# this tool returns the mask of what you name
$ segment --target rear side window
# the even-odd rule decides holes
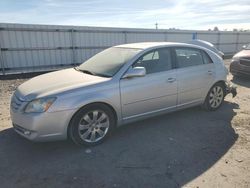
[[[204,64],[208,64],[213,63],[213,62],[209,56],[206,52],[202,51],[203,58],[204,62]]]
[[[190,48],[176,48],[175,50],[177,61],[178,67],[181,68],[185,67],[201,65],[204,64],[203,60],[203,56],[202,52],[198,49]]]

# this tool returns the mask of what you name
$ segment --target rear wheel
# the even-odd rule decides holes
[[[114,115],[112,111],[108,106],[101,104],[93,104],[85,107],[76,113],[74,117],[72,119],[70,123],[69,130],[69,135],[72,141],[77,144],[80,145],[94,145],[98,144],[102,142],[110,135],[113,130],[115,126],[115,119]]]
[[[222,104],[224,102],[225,92],[225,88],[223,84],[219,83],[217,83],[210,89],[208,93],[205,101],[203,106],[206,110],[213,111],[217,110]]]

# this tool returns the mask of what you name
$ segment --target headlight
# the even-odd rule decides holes
[[[26,106],[24,111],[27,113],[39,113],[47,111],[49,108],[53,103],[56,99],[55,97],[51,98],[44,98],[36,99],[28,103],[28,105]]]

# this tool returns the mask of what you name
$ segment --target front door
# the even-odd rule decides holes
[[[177,97],[177,85],[176,70],[172,68],[172,64],[171,53],[169,48],[163,48],[149,52],[144,55],[137,61],[133,65],[133,67],[145,67],[146,71],[146,75],[143,77],[138,77],[121,79],[120,82],[121,101],[122,107],[122,115],[124,119],[128,119],[139,116],[144,115],[163,110],[171,109],[176,107]]]

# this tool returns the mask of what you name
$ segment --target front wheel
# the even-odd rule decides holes
[[[222,104],[224,102],[225,92],[225,87],[224,89],[223,84],[218,83],[216,84],[210,89],[208,93],[205,101],[203,106],[204,106],[205,109],[210,111],[214,111],[218,109]]]
[[[80,145],[94,145],[98,144],[102,142],[110,135],[113,130],[115,126],[115,120],[114,115],[112,111],[108,106],[101,104],[94,104],[83,108],[83,109],[79,110],[72,119],[69,126],[69,135],[72,141],[77,144]]]

